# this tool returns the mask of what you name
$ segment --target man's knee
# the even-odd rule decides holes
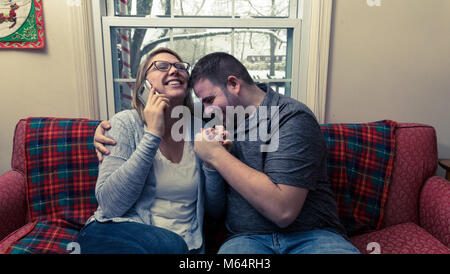
[[[273,254],[272,250],[259,240],[250,236],[238,236],[226,241],[219,249],[218,254]]]
[[[330,231],[324,230],[318,230],[311,233],[309,241],[302,246],[293,253],[312,254],[360,254],[359,250],[355,247],[347,240],[339,234]]]

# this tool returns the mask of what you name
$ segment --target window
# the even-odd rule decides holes
[[[305,98],[300,83],[302,77],[300,48],[304,0],[103,0],[98,2],[93,0],[94,27],[97,57],[97,69],[102,77],[98,80],[99,91],[100,115],[102,119],[107,119],[122,110],[131,108],[132,89],[140,62],[151,50],[162,46],[174,49],[184,60],[194,65],[199,58],[211,52],[222,51],[232,54],[245,65],[256,82],[266,83],[279,93],[298,99]]]

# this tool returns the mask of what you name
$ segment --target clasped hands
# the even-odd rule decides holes
[[[217,126],[213,128],[202,129],[201,132],[195,135],[194,152],[203,160],[206,167],[210,168],[214,168],[211,163],[217,154],[225,150],[230,152],[232,147],[232,141],[228,137],[228,133],[223,126]],[[99,162],[103,162],[103,155],[109,155],[110,151],[103,145],[116,145],[115,141],[105,136],[105,131],[111,128],[109,121],[102,121],[95,131],[94,144]]]
[[[230,152],[232,147],[232,142],[229,138],[228,133],[223,126],[217,126],[213,128],[202,129],[201,132],[195,135],[194,150],[198,157],[202,159],[206,167],[210,168],[214,168],[214,159],[217,155],[225,150]]]

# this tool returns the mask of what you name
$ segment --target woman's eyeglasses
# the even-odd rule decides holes
[[[170,70],[173,65],[176,69],[182,70],[186,72],[188,72],[190,65],[189,63],[185,62],[178,62],[172,63],[165,61],[153,61],[147,71],[149,70],[154,66],[157,70],[166,72]]]

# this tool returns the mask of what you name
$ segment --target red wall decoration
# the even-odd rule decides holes
[[[42,0],[0,0],[0,48],[21,49],[39,49],[43,48],[45,43],[43,15],[42,4]]]

